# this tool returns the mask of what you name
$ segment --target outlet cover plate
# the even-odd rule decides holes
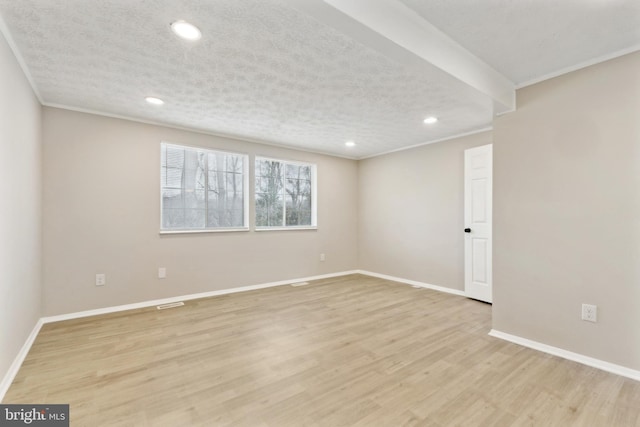
[[[588,304],[582,304],[582,320],[593,322],[597,322],[597,307],[596,305]]]
[[[106,283],[106,275],[102,273],[98,273],[100,274],[96,274],[95,281],[95,286],[104,286]]]

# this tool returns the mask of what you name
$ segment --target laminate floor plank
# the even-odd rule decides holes
[[[640,426],[640,383],[487,336],[491,326],[491,306],[470,299],[360,275],[354,275],[315,281],[303,287],[284,286],[188,301],[181,307],[161,311],[149,308],[45,324],[2,403],[70,403],[72,426],[340,427],[553,426]]]

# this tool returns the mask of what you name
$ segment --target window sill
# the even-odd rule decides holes
[[[259,228],[255,228],[256,233],[257,232],[270,231],[285,231],[306,230],[316,230],[319,228],[316,226],[301,226],[299,227],[277,227]]]
[[[245,228],[230,228],[216,229],[180,230],[160,230],[159,234],[162,235],[187,234],[215,233],[240,232],[244,232],[249,231],[249,227]]]

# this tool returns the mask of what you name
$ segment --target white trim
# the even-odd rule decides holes
[[[0,383],[0,402],[2,402],[6,393],[16,376],[23,362],[30,350],[42,326],[45,323],[41,317],[36,323],[36,324],[20,350]]]
[[[203,148],[186,145],[177,144],[162,140],[160,143],[160,210],[160,234],[208,233],[213,232],[229,232],[250,231],[249,222],[250,193],[249,186],[249,169],[250,157],[248,153],[240,153],[236,152],[219,150],[210,148]],[[162,228],[164,220],[164,199],[163,195],[166,183],[162,179],[166,165],[162,163],[162,158],[168,148],[177,149],[185,152],[185,160],[186,158],[186,152],[198,152],[206,154],[205,159],[205,172],[209,170],[208,161],[208,154],[219,154],[225,156],[233,156],[243,160],[242,166],[243,190],[243,225],[231,227],[208,227],[192,229],[186,228]],[[207,220],[209,206],[207,201],[209,196],[207,191],[205,191],[205,224]],[[208,173],[205,173],[205,188],[208,187],[209,178]],[[182,190],[183,193],[185,191],[184,184]]]
[[[150,307],[184,301],[211,297],[272,287],[287,285],[300,282],[343,276],[357,273],[357,271],[353,270],[301,278],[292,279],[255,285],[232,288],[185,295],[122,305],[65,314],[45,317],[41,319],[43,323],[49,323],[98,315]]]
[[[516,90],[529,86],[575,71],[594,65],[614,59],[640,50],[640,45],[636,45],[615,52],[587,60],[544,75],[542,76],[531,79],[522,83],[516,84]]]
[[[286,171],[286,166],[290,165],[302,167],[310,167],[311,193],[312,198],[311,203],[311,225],[289,226],[286,225],[287,211],[286,200],[283,196],[282,205],[282,224],[275,226],[260,226],[254,224],[255,231],[296,229],[301,230],[317,229],[317,164],[312,162],[295,161],[255,155],[253,165],[254,190],[253,192],[254,210],[257,210],[255,184],[257,182],[258,166],[258,162],[265,162],[278,163],[284,166],[282,174],[282,190],[284,195],[286,188],[286,182],[287,178]],[[254,215],[257,223],[257,211]]]
[[[258,232],[269,231],[279,231],[302,230],[318,230],[318,226],[278,226],[276,227],[256,227],[254,231]]]
[[[297,1],[295,5],[300,7],[325,24],[335,28],[341,32],[407,67],[430,70],[434,67],[496,101],[493,103],[510,110],[514,88],[513,82],[454,40],[415,11],[400,1],[340,0],[324,0],[324,8],[309,1]],[[352,19],[336,18],[336,10]],[[336,9],[331,10],[327,5]]]
[[[256,139],[249,137],[227,134],[220,132],[215,132],[199,128],[193,128],[155,121],[99,111],[85,108],[70,106],[64,104],[48,103],[42,102],[42,106],[94,115],[102,117],[106,117],[139,123],[163,127],[171,129],[228,139],[234,141],[264,145],[294,151],[316,154],[331,157],[343,158],[350,160],[358,160],[357,157],[343,155],[324,152],[303,147],[296,147],[276,142]]]
[[[264,156],[259,154],[255,154],[254,162],[260,160],[269,161],[273,162],[286,163],[298,166],[317,166],[316,163],[307,161],[294,160],[281,158],[277,158],[269,156]]]
[[[377,273],[370,272],[365,270],[352,270],[340,272],[261,284],[181,296],[130,304],[40,318],[0,383],[0,402],[1,402],[13,381],[36,338],[43,324],[104,314],[190,300],[285,285],[294,285],[302,282],[355,274],[360,274],[384,279],[461,296],[465,296],[463,291]],[[635,370],[558,348],[491,329],[489,335],[500,339],[590,366],[615,374],[640,381],[640,371]]]
[[[357,270],[357,273],[360,274],[379,278],[402,283],[408,284],[410,285],[442,292],[460,296],[466,296],[465,292],[460,290],[446,287],[429,284],[422,282],[401,278],[367,271],[365,270]]]
[[[492,329],[488,335],[501,339],[526,347],[556,356],[592,367],[618,375],[623,376],[640,382],[640,371],[629,368],[569,351],[531,340]]]
[[[196,299],[247,291],[279,286],[295,284],[302,282],[344,276],[358,273],[357,270],[339,272],[287,280],[227,289],[206,292],[167,298],[117,306],[103,308],[59,315],[43,317],[38,320],[34,328],[28,337],[0,383],[0,401],[1,403],[5,395],[22,365],[34,342],[43,324],[87,317],[161,305],[166,304],[171,304]]]
[[[357,160],[363,160],[377,157],[394,153],[412,149],[431,144],[442,142],[486,132],[493,130],[493,126],[489,126],[480,129],[458,134],[442,138],[421,143],[405,147],[394,149],[376,154],[371,155],[358,158]]]
[[[195,145],[177,143],[162,139],[160,142],[161,146],[163,145],[178,149],[183,149],[188,148],[188,149],[218,153],[226,155],[246,156],[248,158],[250,153],[246,152],[239,152],[216,148],[212,148],[211,146]]]
[[[311,169],[311,176],[312,198],[311,202],[312,204],[311,215],[312,213],[311,223],[314,229],[317,229],[318,223],[318,174],[317,170],[318,166],[314,164],[314,165]]]
[[[13,53],[22,71],[30,85],[33,92],[36,97],[41,105],[44,105],[42,97],[24,60],[4,20],[0,13],[0,32],[4,37],[9,47]]]
[[[245,137],[209,131],[203,129],[184,127],[156,121],[129,117],[121,115],[61,104],[42,102],[43,106],[99,116],[123,120],[145,124],[164,127],[170,129],[196,133],[243,142],[256,144],[296,151],[350,160],[358,161],[385,155],[435,143],[442,142],[494,130],[492,125],[475,130],[441,138],[405,147],[403,147],[365,156],[349,156],[308,149],[303,147],[297,147]],[[255,157],[269,158],[269,156],[264,156],[256,154]],[[312,164],[311,162],[302,162],[300,163]],[[294,164],[297,161],[289,161]]]
[[[211,233],[239,232],[246,232],[250,231],[250,227],[245,227],[241,228],[226,228],[212,229],[178,230],[160,230],[159,233],[161,235],[167,235],[188,234]]]
[[[500,112],[495,113],[495,116],[498,117],[515,112],[518,109],[514,109],[512,110]]]

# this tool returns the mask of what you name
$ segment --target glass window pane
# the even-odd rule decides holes
[[[162,204],[163,208],[172,209],[182,209],[184,206],[184,200],[182,196],[182,190],[177,189],[163,189],[162,194]]]
[[[167,229],[184,228],[185,221],[184,218],[184,209],[169,209],[165,207],[162,213],[162,224],[163,228]]]
[[[176,147],[162,143],[161,148],[161,194],[162,200],[161,225],[163,229],[197,229],[247,226],[244,222],[245,203],[244,172],[244,163],[246,156],[185,147]]]
[[[168,167],[178,168],[182,169],[184,166],[184,157],[185,149],[181,148],[166,146],[165,162],[166,162],[165,166]]]
[[[211,171],[216,171],[218,162],[217,161],[218,156],[217,153],[215,153],[211,152],[207,154],[208,156],[207,162],[208,164],[208,170]]]
[[[312,226],[312,181],[313,165],[294,164],[283,161],[278,161],[262,159],[256,159],[256,177],[255,184],[256,210],[256,223],[257,227],[280,226]]]
[[[283,165],[281,162],[266,160],[256,160],[256,169],[261,175],[257,175],[255,184],[256,212],[256,226],[260,227],[275,226],[283,226],[283,196],[282,173]]]
[[[311,225],[311,216],[306,213],[311,211],[306,208],[304,198],[294,199],[291,195],[287,195],[286,218],[286,226],[307,226]]]
[[[238,204],[243,211],[244,207],[244,198],[243,157],[231,154],[217,153],[210,153],[208,159],[209,164],[208,169],[208,212],[207,219],[208,223],[207,227],[239,227],[244,226],[244,215],[240,215],[239,220],[234,216],[233,211]],[[231,169],[236,169],[239,173],[227,172]]]
[[[204,209],[205,199],[205,194],[204,190],[186,190],[184,194],[185,208],[192,209]]]
[[[286,167],[286,177],[289,178],[299,178],[300,168],[301,167],[297,165],[287,164]]]
[[[179,168],[163,168],[163,175],[164,179],[163,184],[165,187],[174,188],[182,188],[183,173],[183,169]]]
[[[192,229],[201,229],[205,227],[206,210],[202,209],[185,209],[185,228]]]
[[[220,222],[218,218],[217,212],[213,210],[209,210],[207,214],[207,227],[214,228],[220,227],[221,226]]]
[[[228,209],[225,196],[218,196],[217,194],[210,192],[210,195],[208,203],[209,218],[216,223],[216,226],[222,227],[226,227],[230,226],[226,223],[225,217],[226,218]]]
[[[225,171],[228,172],[241,172],[242,160],[242,158],[238,156],[230,155],[228,155],[226,161],[226,167]]]
[[[194,150],[190,150],[185,153],[184,183],[184,189],[204,189],[205,181],[204,171],[205,157],[204,153]]]
[[[300,205],[300,209],[307,211],[311,211],[312,207],[311,200],[311,196],[310,192],[307,196],[306,194],[305,196],[301,201]]]
[[[311,166],[301,166],[300,169],[300,179],[311,180]]]
[[[237,209],[235,209],[231,210],[231,225],[234,227],[241,227],[244,221],[244,210],[242,206],[241,206]]]

